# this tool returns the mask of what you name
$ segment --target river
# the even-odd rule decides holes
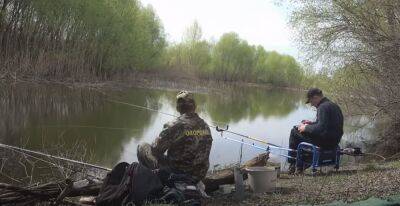
[[[178,115],[175,109],[175,99],[176,91],[137,88],[119,89],[68,88],[64,86],[27,84],[29,85],[1,85],[0,94],[1,105],[0,114],[0,142],[55,154],[61,154],[71,152],[79,152],[78,156],[92,163],[110,167],[121,161],[133,162],[137,160],[136,155],[137,145],[143,142],[152,142],[162,129],[163,124],[175,118],[167,115],[115,102],[117,101],[155,109],[169,114]],[[218,90],[208,93],[195,93],[198,114],[211,125],[229,126],[230,130],[261,139],[277,145],[288,146],[288,138],[291,128],[304,119],[315,120],[316,109],[305,105],[303,92],[251,87],[235,87],[222,90]],[[212,129],[212,135],[214,140],[210,157],[211,168],[238,163],[240,156],[240,144],[221,138],[220,134]],[[262,152],[252,147],[243,146],[243,162]],[[271,157],[272,161],[284,163],[285,159],[278,155],[286,153],[275,152]],[[224,136],[241,140],[241,138],[224,132]],[[351,139],[349,134],[355,132],[347,132],[342,142],[346,142],[346,138]],[[73,149],[83,145],[84,150]],[[256,142],[259,146],[266,146]]]

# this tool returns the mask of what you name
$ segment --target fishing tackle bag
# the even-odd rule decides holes
[[[144,201],[149,200],[156,198],[160,196],[160,192],[162,192],[163,186],[158,176],[149,169],[138,163],[134,163],[130,164],[123,162],[116,165],[112,170],[106,177],[100,190],[99,194],[96,198],[96,205],[101,206],[110,206],[133,205],[142,205]]]

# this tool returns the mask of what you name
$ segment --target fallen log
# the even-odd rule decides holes
[[[229,184],[234,184],[234,176],[233,167],[229,168],[227,168],[208,175],[206,177],[203,181],[204,184],[206,188],[205,190],[207,193],[212,192],[218,190],[218,189],[220,185]],[[269,157],[269,153],[262,153],[256,157],[246,162],[244,162],[246,163],[239,168],[242,169],[249,167],[261,166],[265,166]],[[245,172],[243,178],[247,180],[247,175]]]

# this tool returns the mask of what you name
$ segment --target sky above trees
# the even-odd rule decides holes
[[[291,28],[287,23],[289,16],[289,12],[282,6],[276,5],[276,1],[272,0],[200,0],[140,0],[144,5],[149,4],[153,7],[163,23],[168,40],[177,42],[181,41],[184,30],[196,20],[200,25],[202,29],[204,38],[218,40],[224,33],[231,32],[236,32],[242,38],[247,40],[250,44],[261,45],[267,50],[275,50],[281,53],[292,55],[298,59],[298,52],[295,45]]]

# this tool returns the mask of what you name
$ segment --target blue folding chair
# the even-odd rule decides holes
[[[338,145],[335,149],[329,150],[321,149],[321,148],[315,145],[306,142],[302,142],[298,145],[297,150],[296,167],[300,168],[304,168],[306,165],[310,165],[312,169],[312,174],[315,175],[318,167],[334,165],[334,167],[336,170],[336,172],[339,168],[340,158],[341,153],[340,148]]]

